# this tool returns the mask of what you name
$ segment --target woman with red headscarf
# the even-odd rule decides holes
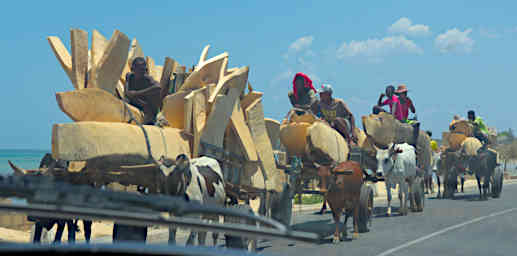
[[[312,84],[312,80],[306,75],[302,73],[297,73],[293,80],[293,90],[288,93],[288,96],[293,107],[302,109],[309,110],[311,106],[316,100],[316,91]]]

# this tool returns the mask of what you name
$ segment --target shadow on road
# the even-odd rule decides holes
[[[390,218],[392,217],[403,216],[399,213],[400,207],[396,207],[392,206],[391,208],[392,212],[391,216],[388,216],[387,213],[387,207],[374,207],[374,211],[373,212],[374,218]]]
[[[291,227],[295,230],[300,231],[312,232],[317,234],[324,238],[319,243],[322,244],[332,243],[332,237],[334,233],[335,229],[335,224],[333,218],[329,218],[325,220],[309,221],[292,225]],[[343,241],[352,241],[351,237],[353,232],[353,218],[349,218],[347,225],[348,238]],[[342,216],[340,225],[340,229],[344,229],[344,216]]]

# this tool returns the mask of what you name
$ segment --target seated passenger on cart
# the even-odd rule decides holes
[[[312,105],[316,100],[316,90],[313,85],[311,79],[306,75],[302,73],[297,73],[293,80],[293,90],[288,93],[289,99],[293,107],[306,110],[309,110]]]
[[[415,147],[415,151],[417,149],[420,123],[416,119],[416,118],[412,120],[408,119],[409,111],[416,115],[416,110],[411,99],[407,96],[408,88],[404,85],[399,85],[395,93],[397,94],[400,104],[400,109],[399,113],[395,117],[400,121],[404,123],[410,124],[413,128],[413,138],[414,144],[411,145]]]
[[[314,103],[311,109],[314,114],[320,118],[325,121],[333,128],[339,132],[346,140],[349,145],[353,142],[353,143],[357,143],[357,139],[354,133],[355,127],[355,120],[353,115],[347,106],[342,99],[332,97],[333,90],[331,85],[327,84],[323,84],[319,91],[320,99]]]
[[[293,113],[300,115],[311,112],[311,106],[317,101],[316,94],[316,90],[312,84],[312,80],[308,76],[303,73],[297,73],[293,80],[293,90],[288,92],[288,97],[293,107],[287,114],[283,122],[287,122],[290,118]]]
[[[144,120],[143,124],[149,125],[153,125],[156,120],[156,116],[158,112],[160,101],[160,93],[161,89],[160,84],[149,75],[146,60],[142,57],[136,57],[132,62],[131,67],[131,71],[126,74],[125,94],[126,100],[128,103],[136,107],[142,111],[144,115]]]
[[[408,119],[409,111],[416,115],[416,110],[412,101],[407,95],[408,91],[406,85],[399,85],[396,91],[392,85],[388,85],[386,89],[386,93],[381,94],[378,100],[378,104],[373,108],[373,113],[378,114],[381,112],[386,112],[382,107],[389,104],[390,109],[390,113],[398,120],[403,123],[410,124],[413,128],[413,143],[407,143],[413,146],[417,149],[417,143],[419,132],[420,123],[416,119]],[[386,95],[388,98],[383,101],[383,99]]]
[[[478,139],[483,145],[481,149],[479,150],[483,150],[486,149],[487,145],[489,144],[488,135],[489,131],[482,118],[478,116],[476,117],[475,111],[471,110],[469,111],[468,112],[468,119],[470,123],[474,126],[474,130],[473,133],[474,137]]]

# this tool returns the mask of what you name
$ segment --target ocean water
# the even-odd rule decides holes
[[[27,169],[38,169],[39,165],[42,158],[45,154],[50,152],[50,150],[47,151],[43,150],[18,150],[4,149],[0,149],[0,175],[8,175],[14,173],[8,163],[8,159],[9,160],[18,166]]]

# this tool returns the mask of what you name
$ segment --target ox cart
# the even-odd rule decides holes
[[[298,194],[320,194],[324,196],[324,205],[328,197],[329,193],[338,188],[336,180],[340,179],[358,189],[352,192],[360,195],[356,206],[354,199],[345,199],[347,195],[336,195],[347,202],[345,209],[347,216],[351,214],[350,210],[357,207],[359,209],[358,224],[360,232],[368,231],[367,227],[371,220],[373,209],[373,191],[362,172],[358,174],[361,178],[352,182],[354,172],[350,169],[338,169],[339,164],[347,162],[355,162],[363,169],[367,167],[371,169],[367,159],[372,157],[360,146],[349,146],[341,135],[327,124],[316,119],[314,115],[308,111],[301,109],[294,108],[280,126],[279,138],[287,153],[280,158],[286,161],[278,164],[288,171],[290,184],[294,186],[291,195]],[[306,185],[315,180],[320,180],[320,190],[308,190]]]
[[[493,198],[499,198],[501,194],[503,186],[504,172],[501,166],[500,154],[495,150],[496,134],[489,134],[486,148],[482,149],[482,144],[474,135],[474,126],[469,122],[465,120],[461,120],[452,123],[449,128],[449,132],[444,132],[442,136],[445,148],[441,155],[439,170],[444,178],[444,189],[443,198],[453,198],[457,183],[457,179],[458,175],[464,175],[467,173],[473,174],[477,179],[480,192],[480,197],[486,199],[489,192]]]
[[[277,160],[286,152],[276,151],[280,124],[275,120],[264,118],[261,92],[254,91],[248,80],[249,67],[228,68],[228,52],[207,59],[209,45],[203,49],[198,64],[188,71],[172,58],[166,57],[164,66],[156,65],[153,59],[144,55],[141,47],[136,39],[132,40],[116,29],[109,41],[95,29],[91,35],[91,49],[88,42],[88,32],[78,29],[71,29],[71,52],[67,49],[58,37],[48,37],[48,41],[61,66],[76,90],[55,93],[59,108],[74,122],[52,125],[52,158],[35,170],[25,170],[9,163],[17,175],[43,174],[57,177],[61,180],[76,184],[86,184],[98,187],[107,186],[117,190],[144,190],[151,194],[163,194],[168,192],[164,184],[170,173],[164,173],[165,162],[172,163],[181,155],[194,159],[204,156],[217,160],[222,171],[224,190],[230,205],[248,212],[252,210],[260,215],[269,216],[285,224],[290,224],[295,183],[297,177],[286,173],[298,173],[299,166],[282,164]],[[128,103],[125,85],[131,71],[132,61],[138,57],[145,58],[147,67],[147,75],[159,83],[151,94],[143,98],[148,106],[160,108],[154,125],[144,125],[149,119],[148,113]],[[244,246],[241,239],[240,246]]]

